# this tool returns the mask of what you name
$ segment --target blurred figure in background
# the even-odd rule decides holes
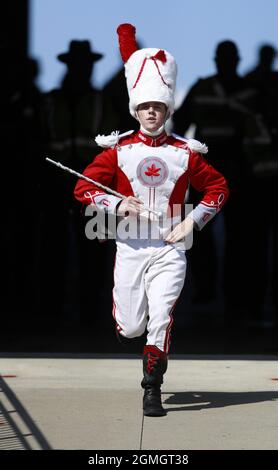
[[[251,110],[255,105],[256,93],[236,71],[240,60],[237,46],[234,42],[227,40],[218,44],[215,53],[216,74],[199,80],[192,86],[179,109],[175,113],[173,118],[174,132],[180,135],[184,135],[189,126],[194,124],[196,128],[195,138],[208,145],[209,152],[206,159],[226,177],[231,191],[230,198],[223,211],[224,227],[224,233],[218,234],[218,238],[224,236],[226,240],[225,247],[223,273],[223,287],[228,317],[234,320],[238,317],[242,308],[241,299],[244,294],[244,252],[246,244],[247,227],[246,212],[246,170],[243,155],[243,148],[245,121],[246,115],[253,114]],[[217,261],[217,245],[219,241],[214,235],[214,222],[207,231],[195,234],[195,242],[191,251],[191,267],[196,290],[195,302],[207,303],[216,297],[219,268]],[[191,191],[190,202],[195,202],[195,193]]]
[[[248,204],[250,208],[249,215],[251,234],[246,253],[248,257],[248,264],[253,267],[250,269],[248,294],[249,300],[247,307],[250,324],[256,326],[277,325],[278,315],[278,226],[276,214],[276,206],[278,178],[278,71],[274,69],[274,64],[277,53],[275,47],[269,44],[265,44],[260,47],[258,57],[258,65],[244,76],[247,82],[257,90],[259,96],[257,114],[246,119],[246,131],[245,148],[250,178],[250,192],[251,198],[255,196],[256,204]],[[268,303],[268,309],[272,309],[272,319],[269,311],[265,308]]]
[[[129,98],[126,81],[125,68],[121,66],[120,67],[117,72],[108,80],[103,89],[105,97],[109,102],[113,108],[115,112],[116,116],[115,129],[119,130],[121,133],[127,130],[138,130],[139,126],[137,120],[132,117],[129,111]],[[138,49],[142,48],[141,42],[137,40],[136,42]]]
[[[39,215],[39,180],[42,154],[41,140],[42,136],[41,115],[41,94],[36,84],[36,79],[39,72],[38,64],[35,59],[27,57],[16,49],[3,45],[0,49],[2,69],[0,86],[1,90],[1,116],[0,131],[3,156],[1,164],[2,175],[5,175],[2,184],[5,200],[2,209],[1,252],[2,268],[4,273],[2,301],[2,307],[5,312],[16,314],[17,324],[20,320],[21,325],[29,327],[29,320],[36,314],[37,302],[38,254],[37,238]],[[7,315],[6,320],[14,322],[16,317]]]
[[[108,103],[104,103],[103,93],[99,90],[95,89],[92,84],[92,79],[95,63],[101,59],[104,55],[92,51],[88,40],[80,41],[74,40],[70,42],[69,51],[58,55],[57,59],[66,65],[67,71],[62,81],[60,88],[53,90],[45,95],[46,111],[46,119],[47,141],[49,151],[58,153],[59,158],[61,162],[69,165],[73,165],[78,172],[83,168],[96,152],[96,145],[93,137],[103,130],[110,126],[110,122],[104,119],[104,109],[107,110]],[[113,120],[113,113],[109,113],[109,119]]]
[[[80,222],[80,210],[72,195],[74,186],[76,182],[74,177],[45,164],[42,182],[43,219],[42,236],[42,272],[41,289],[42,308],[46,314],[61,318],[62,314],[73,319],[69,322],[79,321],[79,314],[84,322],[91,309],[87,306],[92,304],[92,298],[96,309],[101,274],[95,283],[90,282],[92,267],[98,265],[100,248],[96,240],[89,242],[84,235],[84,229]],[[99,133],[104,133],[114,125],[114,113],[101,91],[94,88],[91,81],[95,63],[102,58],[102,54],[92,51],[89,41],[72,40],[68,52],[59,54],[57,58],[66,65],[67,69],[60,88],[51,91],[45,95],[45,137],[47,154],[55,160],[81,172],[97,153],[94,137]],[[102,256],[102,262],[99,269],[104,265]]]
[[[132,130],[138,130],[138,124],[136,120],[130,115],[129,110],[129,100],[126,83],[125,72],[124,68],[121,68],[106,84],[103,91],[107,99],[112,105],[117,117],[117,120],[115,124],[115,128],[121,132],[123,132],[127,129]]]

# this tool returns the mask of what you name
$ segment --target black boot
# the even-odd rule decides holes
[[[166,412],[162,406],[161,399],[161,392],[160,388],[163,381],[163,375],[167,369],[167,354],[160,350],[155,346],[148,345],[144,347],[143,358],[143,371],[144,377],[141,383],[142,388],[145,390],[143,400],[143,410],[145,416],[165,416]]]

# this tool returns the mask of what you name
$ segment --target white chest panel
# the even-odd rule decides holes
[[[176,182],[181,175],[187,170],[189,155],[186,150],[166,144],[159,147],[149,147],[142,143],[131,144],[118,148],[118,164],[121,169],[129,180],[136,197],[140,198],[154,209],[166,210],[168,205],[169,199],[174,188]]]

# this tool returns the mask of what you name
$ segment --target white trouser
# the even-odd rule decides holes
[[[170,333],[173,321],[172,312],[183,287],[186,270],[186,261],[185,252],[172,245],[168,244],[161,240],[129,240],[123,242],[117,240],[117,249],[114,272],[113,307],[113,314],[118,332],[122,335],[129,338],[140,336],[144,333],[147,325],[147,344],[156,346],[168,354],[170,343]]]

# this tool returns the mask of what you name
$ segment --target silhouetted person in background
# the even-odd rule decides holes
[[[248,83],[257,90],[259,98],[256,116],[249,116],[246,122],[246,131],[245,148],[250,174],[250,193],[257,203],[249,203],[250,208],[249,215],[251,236],[247,247],[246,254],[249,258],[248,263],[251,267],[249,278],[249,301],[247,307],[249,320],[256,326],[264,326],[266,317],[270,320],[269,312],[267,313],[264,307],[270,300],[270,305],[273,309],[274,321],[277,325],[278,315],[278,225],[276,214],[277,210],[276,206],[278,179],[278,71],[273,69],[274,62],[277,52],[272,45],[266,44],[259,49],[258,65],[244,76]],[[267,297],[268,288],[272,295]]]
[[[17,255],[17,264],[22,267],[18,270],[19,278],[19,285],[21,288],[24,309],[33,321],[38,312],[38,301],[39,245],[38,241],[39,231],[39,224],[40,204],[39,193],[40,177],[42,169],[43,157],[42,101],[42,94],[36,83],[39,72],[39,66],[37,60],[28,57],[23,59],[22,63],[21,86],[21,92],[18,96],[17,101],[21,111],[21,133],[19,142],[20,150],[19,159],[21,163],[20,176],[21,204],[20,218],[16,215],[18,228],[17,232],[17,236],[20,240],[19,251]]]
[[[249,114],[254,104],[255,92],[247,87],[245,80],[238,75],[237,68],[240,59],[236,44],[231,41],[223,41],[216,47],[215,60],[217,71],[215,75],[200,79],[190,89],[181,106],[176,112],[173,119],[174,132],[183,136],[192,123],[196,126],[195,138],[208,145],[209,151],[207,160],[226,177],[231,191],[230,199],[223,211],[226,243],[224,269],[224,291],[227,309],[230,316],[235,317],[241,309],[242,283],[244,278],[241,277],[244,251],[246,231],[245,175],[246,171],[243,156],[243,144],[245,115]],[[217,287],[218,271],[216,250],[219,240],[215,239],[213,234],[214,224],[205,232],[195,233],[195,239],[191,253],[191,266],[196,288],[196,300],[204,303],[215,298]],[[195,196],[192,190],[189,202],[194,202]]]
[[[92,86],[91,78],[93,74],[95,62],[99,61],[104,55],[91,51],[91,47],[89,41],[80,41],[74,40],[70,42],[69,52],[58,55],[58,60],[66,65],[67,71],[62,81],[61,87],[46,94],[45,98],[47,114],[46,113],[47,137],[48,147],[50,151],[57,152],[61,161],[68,164],[73,164],[76,170],[82,170],[87,163],[96,152],[96,145],[93,137],[111,125],[109,119],[113,120],[114,113],[109,113],[109,117],[104,119],[104,111],[113,111],[107,108],[109,103],[104,103],[103,93]]]
[[[45,163],[42,195],[44,210],[42,257],[42,306],[46,314],[60,317],[69,314],[74,319],[69,322],[80,322],[77,316],[81,314],[82,320],[87,320],[83,317],[89,314],[92,320],[92,313],[88,305],[93,303],[98,308],[97,301],[103,261],[99,266],[99,276],[93,284],[91,276],[92,267],[98,265],[98,259],[100,248],[96,240],[89,242],[84,235],[84,227],[80,223],[80,209],[72,197],[73,188],[76,182],[75,178]],[[103,133],[113,125],[113,111],[104,100],[103,93],[92,86],[91,80],[95,62],[103,58],[102,54],[92,51],[88,40],[81,41],[73,40],[70,44],[69,51],[58,56],[58,60],[66,65],[67,71],[62,81],[61,87],[50,92],[45,95],[45,121],[47,154],[54,159],[78,171],[82,171],[97,153],[94,137],[99,133]],[[80,286],[77,291],[75,286]]]
[[[103,91],[107,99],[112,105],[117,117],[115,128],[121,132],[123,132],[127,129],[132,130],[138,130],[138,124],[134,118],[130,115],[129,110],[129,100],[126,83],[125,72],[124,68],[121,68],[106,84]]]
[[[36,60],[25,56],[16,49],[3,45],[0,49],[2,69],[1,76],[1,119],[0,130],[2,150],[1,169],[3,177],[2,186],[5,202],[2,208],[1,253],[2,269],[5,274],[2,285],[3,293],[1,297],[3,309],[18,316],[6,316],[7,319],[16,323],[20,321],[23,326],[30,326],[29,320],[36,311],[37,275],[37,238],[39,206],[39,199],[38,195],[41,158],[41,141],[42,131],[40,115],[41,101],[41,94],[35,82],[38,72],[38,64]]]
[[[125,71],[124,67],[120,67],[118,71],[108,80],[103,89],[105,97],[111,104],[115,112],[116,119],[115,124],[115,128],[121,132],[125,132],[127,129],[132,130],[138,130],[139,126],[137,121],[130,115],[129,108],[129,98],[127,89]],[[138,49],[142,47],[139,41],[137,42]]]
[[[269,98],[269,94],[275,90],[272,89],[277,87],[277,81],[278,71],[273,70],[274,63],[277,52],[273,46],[268,44],[266,44],[260,47],[259,52],[258,62],[257,66],[246,74],[245,77],[249,84],[256,88],[261,94],[260,106],[260,110],[265,118],[271,111],[272,106],[270,106]]]

